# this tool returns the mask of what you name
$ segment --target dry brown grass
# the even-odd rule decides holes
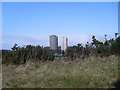
[[[69,87],[74,88],[81,88],[90,87],[88,88],[94,87],[92,88],[99,87],[104,87],[106,88],[111,87],[115,87],[111,84],[118,79],[118,57],[114,56],[109,56],[111,57],[106,57],[102,59],[101,58],[91,57],[87,59],[83,60],[78,59],[78,60],[71,61],[67,60],[59,60],[43,62],[34,62],[30,61],[24,65],[15,66],[13,65],[7,65],[9,66],[3,65],[3,87],[9,88],[12,87],[12,88],[14,87],[18,88],[18,87],[22,88],[26,87],[31,88],[48,88],[46,87],[53,88],[55,87],[62,88],[66,87],[65,88]]]

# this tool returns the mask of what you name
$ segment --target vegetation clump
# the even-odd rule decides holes
[[[106,37],[108,35],[105,35],[105,42],[100,42],[102,41],[97,40],[95,36],[92,36],[92,43],[87,42],[85,46],[81,45],[83,44],[78,43],[78,44],[67,48],[66,52],[64,52],[64,56],[68,58],[67,59],[71,60],[82,58],[82,59],[87,58],[91,56],[102,57],[110,56],[111,55],[115,55],[120,56],[120,36],[118,37],[117,38],[117,33],[115,33],[115,39],[111,38],[113,39],[107,40]],[[38,45],[37,46],[29,45],[22,47],[21,47],[16,44],[12,47],[12,49],[10,50],[2,50],[2,63],[5,64],[10,64],[8,63],[17,64],[24,64],[29,60],[48,61],[46,60],[53,61],[55,59],[55,55],[54,51],[50,50],[49,48],[45,48]]]
[[[12,50],[2,50],[2,63],[5,64],[11,64],[9,63],[16,64],[25,64],[27,61],[32,60],[36,60],[43,61],[41,60],[45,61],[48,60],[52,60],[50,61],[54,60],[54,55],[53,51],[42,47],[38,45],[39,46],[36,46],[28,45],[24,47],[19,47],[16,43],[12,48]]]
[[[92,43],[87,42],[87,43],[84,48],[81,44],[78,44],[75,46],[68,47],[66,51],[66,55],[69,59],[73,60],[77,58],[82,58],[80,57],[84,58],[82,59],[87,58],[91,56],[102,57],[102,58],[107,56],[114,55],[120,56],[120,35],[118,38],[115,33],[115,39],[111,38],[113,39],[107,40],[106,38],[106,34],[105,37],[105,42],[100,42],[102,41],[97,40],[95,36],[92,36]]]

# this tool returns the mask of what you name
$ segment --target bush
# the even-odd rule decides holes
[[[34,60],[44,60],[42,61],[50,60],[54,60],[54,54],[50,49],[46,49],[38,45],[38,46],[27,45],[26,47],[20,47],[16,45],[18,44],[15,44],[12,49],[13,50],[2,50],[2,62],[3,64],[7,63],[16,64],[25,64],[26,62],[27,61],[31,59]]]

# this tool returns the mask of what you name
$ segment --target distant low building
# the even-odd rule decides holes
[[[46,46],[47,47],[43,47],[46,49],[50,49],[50,47]]]

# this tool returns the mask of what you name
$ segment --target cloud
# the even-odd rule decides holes
[[[90,34],[70,34],[72,35],[67,35],[70,47],[72,45],[77,45],[75,44],[82,43],[80,44],[84,45],[88,42],[91,43],[92,41],[92,36],[94,36]],[[101,41],[102,42],[106,41],[105,40],[105,39],[104,35],[101,35],[97,34],[99,35],[94,35],[96,37],[96,39]],[[110,35],[107,35],[107,38],[108,40],[112,38],[114,36]]]
[[[47,36],[34,36],[30,35],[32,36],[28,35],[3,35],[2,38],[2,42],[3,40],[2,45],[3,47],[1,48],[11,48],[15,43],[19,45],[19,46],[23,45],[27,45],[29,44],[34,45],[49,46],[49,35]],[[84,45],[88,42],[92,42],[92,36],[94,35],[83,34],[71,34],[67,35],[57,35],[58,37],[59,42],[58,45],[60,45],[61,37],[62,37],[64,36],[68,38],[68,44],[69,46],[76,45],[79,43],[82,43],[80,44]],[[95,35],[97,37],[95,38],[103,42],[105,39],[104,40],[104,35]],[[110,37],[112,36],[107,36],[108,39],[112,38]]]
[[[86,44],[86,42],[90,42],[91,40],[91,39],[90,35],[85,34],[87,35],[83,34],[80,34],[82,35],[68,35],[68,39],[70,47],[71,45],[75,45],[79,43],[84,44]]]
[[[2,43],[3,47],[3,48],[7,48],[8,46],[11,47],[16,43],[19,45],[28,45],[29,44],[34,45],[49,46],[49,36],[35,36],[21,35],[4,35],[2,36],[3,42],[2,41],[3,45]],[[85,44],[87,41],[90,41],[89,35],[66,35],[66,36],[68,39],[68,45],[70,46],[75,45],[79,43]],[[63,35],[59,36],[58,35],[59,44],[60,46],[60,40],[62,36]]]
[[[27,44],[35,45],[48,46],[49,37],[43,36],[29,36],[25,35],[27,36],[23,35],[3,35],[2,38],[2,42],[3,40],[2,45],[4,45],[3,48],[7,48],[4,46],[11,46],[12,47],[15,43],[19,45],[29,45]],[[5,45],[8,44],[10,45]]]
[[[30,36],[24,35],[26,36],[20,35],[4,35],[2,36],[4,40],[4,38],[9,39],[18,39],[30,41],[34,41],[47,40],[47,38],[45,37],[34,36]]]
[[[20,35],[22,36],[18,35],[3,35],[3,38],[10,39],[18,39],[30,41],[35,41],[48,40],[44,37],[32,36],[26,36]]]

